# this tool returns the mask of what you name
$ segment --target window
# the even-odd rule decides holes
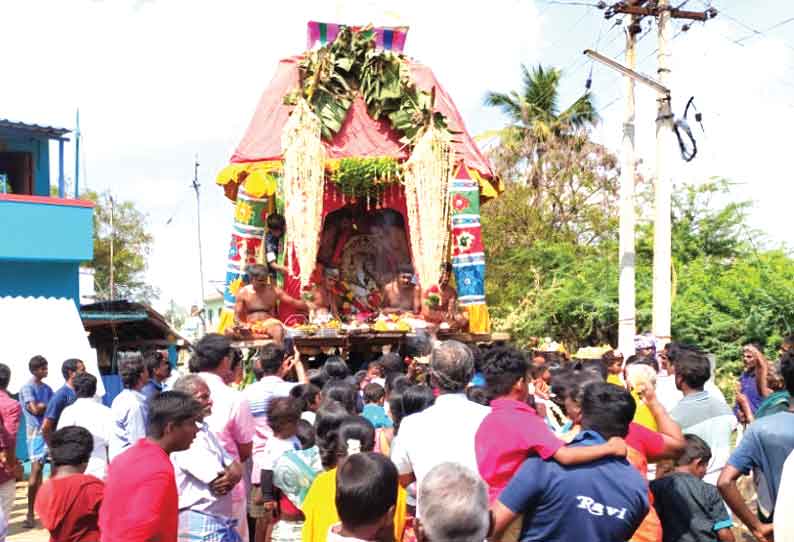
[[[0,185],[5,185],[5,193],[9,193],[25,195],[31,195],[33,192],[33,177],[34,171],[32,154],[28,152],[0,152],[0,179],[5,176],[5,184],[0,181]],[[0,193],[3,193],[3,186],[0,186]]]

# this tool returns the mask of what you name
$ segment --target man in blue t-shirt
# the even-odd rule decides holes
[[[22,526],[31,529],[34,525],[34,504],[37,492],[42,482],[43,465],[46,461],[47,449],[42,432],[42,425],[46,409],[53,395],[53,390],[42,380],[48,376],[48,362],[43,356],[37,355],[29,360],[29,371],[34,377],[19,389],[19,401],[25,420],[28,457],[31,463],[31,469],[28,481],[28,503],[27,516]]]
[[[55,393],[50,401],[44,414],[44,419],[42,425],[42,431],[45,441],[49,442],[50,437],[56,428],[63,409],[75,402],[77,398],[72,384],[74,376],[79,373],[85,372],[85,365],[81,360],[72,358],[63,362],[61,371],[65,382],[63,386]]]
[[[758,541],[765,542],[771,539],[775,503],[779,489],[784,462],[794,449],[794,401],[790,401],[788,411],[766,416],[755,421],[751,424],[720,475],[717,485],[723,498],[734,513],[750,530]],[[758,500],[757,516],[751,511],[739,492],[736,482],[741,475],[747,475],[752,471],[757,486]],[[794,396],[794,351],[783,352],[780,362],[780,370],[786,388]]]
[[[525,515],[519,542],[568,542],[572,541],[603,542],[628,541],[649,510],[647,483],[635,468],[622,458],[610,457],[590,463],[568,467],[533,456],[526,460],[493,505],[494,534],[497,539],[518,516]],[[632,397],[625,389],[606,383],[592,383],[585,388],[582,403],[582,431],[570,445],[585,446],[603,443],[613,436],[625,437],[636,408]]]

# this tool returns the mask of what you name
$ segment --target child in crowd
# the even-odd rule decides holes
[[[357,453],[346,458],[338,468],[336,475],[336,506],[341,522],[331,527],[327,537],[327,542],[376,542],[391,536],[392,524],[398,491],[398,473],[393,463],[383,455],[375,453]]]
[[[291,389],[290,396],[297,399],[301,402],[302,408],[301,419],[307,421],[310,425],[314,425],[316,418],[316,413],[319,408],[322,401],[322,397],[320,388],[310,383],[296,385]]]
[[[362,416],[372,423],[376,429],[393,427],[393,422],[386,413],[384,408],[385,398],[385,389],[380,385],[374,382],[366,385],[363,390],[364,398],[364,407]]]
[[[274,434],[268,439],[262,454],[254,465],[252,484],[259,485],[257,504],[264,506],[266,517],[272,521],[278,519],[273,529],[272,542],[294,540],[289,533],[300,532],[300,525],[295,529],[294,523],[302,521],[302,514],[279,492],[274,484],[273,470],[277,460],[288,451],[300,449],[301,445],[297,435],[301,412],[301,402],[291,397],[272,398],[267,409],[268,422]]]
[[[279,520],[273,530],[271,542],[299,542],[305,518],[300,509],[307,493],[315,477],[322,469],[319,452],[315,444],[315,432],[312,425],[302,419],[297,422],[296,437],[300,443],[300,450],[289,450],[282,454],[275,462],[273,469],[273,483],[279,493]]]
[[[622,375],[623,371],[623,364],[624,358],[622,352],[615,350],[609,350],[603,354],[601,359],[606,368],[608,374],[606,380],[606,382],[614,384],[624,388],[625,386]]]
[[[67,426],[53,433],[50,442],[50,451],[55,472],[51,478],[42,485],[35,501],[35,511],[41,519],[43,526],[51,533],[51,542],[99,542],[100,538],[98,523],[98,516],[104,493],[104,484],[96,477],[84,474],[93,448],[93,438],[87,429],[77,426]]]
[[[489,406],[489,398],[485,387],[473,385],[466,388],[465,393],[468,400],[484,406]]]
[[[384,368],[380,362],[374,361],[369,364],[367,368],[365,381],[368,383],[375,383],[385,387]]]
[[[534,389],[534,395],[539,398],[545,400],[549,400],[551,392],[550,385],[551,377],[551,373],[547,365],[545,364],[534,364],[530,366],[529,371],[530,376]]]
[[[710,541],[733,542],[735,539],[731,531],[732,523],[731,517],[716,487],[703,481],[711,456],[711,451],[707,443],[695,435],[685,434],[686,446],[682,455],[676,460],[673,472],[650,483],[650,488],[654,496],[654,505],[663,525],[663,542],[703,542]]]

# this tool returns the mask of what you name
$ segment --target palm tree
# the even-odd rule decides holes
[[[510,118],[510,124],[497,132],[488,135],[498,135],[501,145],[509,149],[515,149],[520,160],[530,155],[533,163],[527,165],[527,183],[534,188],[539,199],[543,168],[543,159],[547,146],[554,140],[563,140],[574,133],[592,126],[599,120],[590,92],[586,92],[567,108],[560,113],[559,106],[559,85],[561,77],[561,71],[555,68],[544,68],[541,64],[531,70],[522,64],[522,85],[519,91],[512,91],[508,93],[488,92],[485,98],[485,105],[498,108]],[[531,148],[530,152],[526,153],[528,144]]]

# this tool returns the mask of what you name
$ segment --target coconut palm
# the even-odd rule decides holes
[[[507,93],[487,92],[485,99],[485,104],[499,109],[509,117],[512,123],[511,128],[517,128],[524,134],[543,141],[552,135],[563,136],[574,130],[588,128],[597,122],[598,117],[589,92],[585,93],[564,111],[559,112],[559,85],[561,77],[561,71],[555,68],[544,68],[541,64],[531,70],[522,64],[522,86],[520,90]]]
[[[536,190],[539,199],[542,180],[544,155],[549,147],[558,143],[563,144],[568,137],[595,124],[598,118],[590,93],[586,92],[562,112],[559,107],[559,85],[562,73],[556,68],[544,68],[541,64],[531,69],[522,64],[522,85],[519,90],[506,93],[488,92],[485,98],[485,104],[499,109],[510,118],[510,124],[503,129],[490,133],[486,137],[498,136],[503,151],[507,156],[512,157],[510,167],[523,163],[526,173],[526,182]]]

